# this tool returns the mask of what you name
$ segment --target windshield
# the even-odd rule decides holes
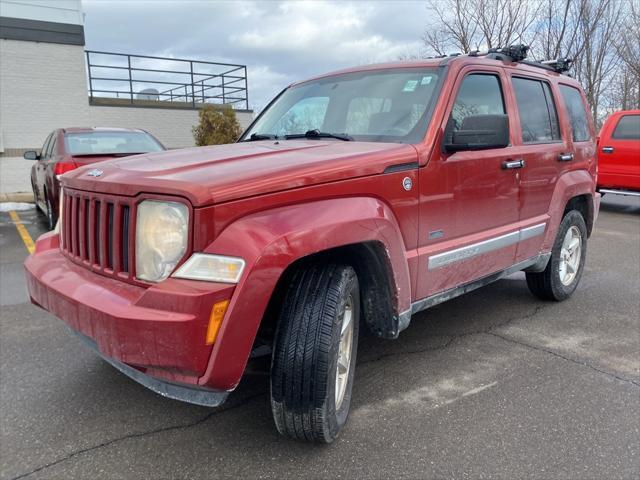
[[[115,131],[93,131],[89,132],[67,133],[65,137],[67,150],[70,155],[99,155],[112,154],[116,155],[153,152],[165,150],[152,136],[145,132]]]
[[[324,138],[332,134],[345,135],[358,141],[409,143],[417,143],[424,137],[431,115],[431,104],[435,98],[440,71],[432,68],[404,68],[358,72],[322,78],[291,87],[282,93],[261,115],[255,123],[243,136],[241,141],[302,136],[306,133],[315,131],[313,135],[307,135],[307,138]]]

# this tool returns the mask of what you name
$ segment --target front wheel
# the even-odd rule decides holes
[[[46,216],[47,224],[49,230],[53,230],[55,227],[57,222],[57,218],[54,212],[52,204],[49,195],[45,193],[47,211],[45,212]]]
[[[587,228],[583,217],[578,211],[572,210],[565,215],[560,225],[547,267],[543,272],[526,272],[527,285],[532,293],[542,299],[560,301],[565,300],[575,291],[583,273],[587,248]]]
[[[274,345],[271,370],[271,407],[276,426],[281,434],[300,440],[329,443],[337,437],[347,418],[350,406],[356,358],[360,309],[360,296],[357,275],[351,266],[333,264],[323,265],[317,264],[298,271],[293,277],[284,301],[278,324]]]

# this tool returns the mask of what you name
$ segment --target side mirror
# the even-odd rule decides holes
[[[25,151],[23,155],[23,158],[27,160],[38,160],[39,158],[39,156],[37,152],[35,151]]]
[[[451,122],[446,129],[451,131],[444,135],[447,140],[444,146],[445,150],[451,152],[467,150],[476,150],[496,148],[503,148],[509,146],[509,126],[508,115],[485,114],[487,115],[474,115],[466,117],[463,121],[460,130],[452,130],[453,125]]]

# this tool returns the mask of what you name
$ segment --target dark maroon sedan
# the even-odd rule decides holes
[[[24,155],[24,159],[37,161],[33,166],[31,172],[31,183],[37,207],[46,215],[49,229],[54,229],[58,217],[59,187],[59,177],[66,172],[88,164],[102,161],[113,158],[158,151],[165,150],[164,146],[148,132],[138,129],[112,128],[66,128],[56,130],[49,135],[45,141],[40,154],[35,151],[27,151]]]

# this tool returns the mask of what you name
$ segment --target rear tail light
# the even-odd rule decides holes
[[[59,176],[67,172],[75,169],[79,167],[78,166],[75,162],[64,161],[63,161],[55,163],[54,172],[56,176]]]

